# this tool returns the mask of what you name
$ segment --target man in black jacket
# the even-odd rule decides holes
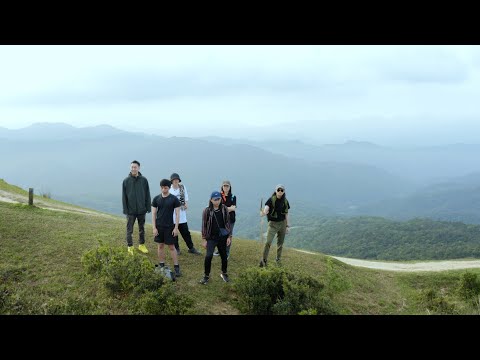
[[[123,181],[122,190],[123,214],[125,214],[127,218],[127,226],[126,239],[129,253],[133,254],[134,250],[132,237],[135,220],[138,220],[139,232],[139,245],[138,249],[144,253],[148,253],[148,250],[145,245],[145,216],[147,212],[150,213],[151,209],[150,205],[151,201],[149,186],[148,181],[140,172],[140,164],[137,160],[132,161],[130,166],[131,172]]]

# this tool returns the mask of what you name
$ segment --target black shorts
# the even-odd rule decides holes
[[[154,237],[154,242],[161,243],[163,243],[167,245],[174,245],[175,243],[175,239],[172,234],[175,225],[171,225],[173,226],[167,228],[163,227],[158,227],[157,225],[158,235]]]

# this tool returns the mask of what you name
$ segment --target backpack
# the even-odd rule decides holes
[[[185,189],[183,185],[184,184],[179,184],[180,192],[180,198],[179,200],[182,206],[186,205],[185,204]]]

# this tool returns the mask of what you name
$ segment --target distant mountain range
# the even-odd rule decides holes
[[[418,216],[480,224],[480,190],[476,185],[480,179],[480,166],[476,161],[480,154],[480,145],[454,145],[408,149],[394,149],[366,142],[351,141],[344,144],[314,145],[296,141],[268,141],[262,142],[214,137],[203,138],[167,137],[122,131],[106,125],[83,128],[77,128],[64,124],[39,123],[17,131],[0,128],[0,178],[25,188],[34,187],[37,192],[50,192],[54,198],[116,214],[121,214],[121,182],[128,175],[130,162],[135,159],[141,162],[141,171],[149,180],[152,196],[159,193],[159,181],[174,172],[179,173],[190,194],[189,223],[193,229],[199,230],[201,210],[207,206],[211,190],[218,190],[223,179],[231,180],[234,193],[238,196],[238,213],[237,234],[252,237],[258,233],[260,200],[266,201],[278,183],[285,184],[292,207],[292,223],[295,216],[372,215],[401,219],[407,219]]]
[[[287,195],[291,200],[293,213],[332,213],[373,201],[379,201],[392,195],[406,194],[413,190],[412,184],[398,176],[391,175],[383,169],[368,165],[323,162],[313,163],[273,153],[249,144],[225,145],[204,140],[179,137],[167,138],[139,133],[129,133],[105,126],[78,129],[62,124],[38,124],[25,129],[1,131],[0,152],[9,156],[2,156],[0,161],[1,177],[24,188],[33,187],[39,191],[49,191],[54,198],[114,213],[121,214],[121,182],[128,174],[131,161],[135,159],[141,162],[141,171],[149,181],[152,194],[159,194],[159,180],[169,177],[172,172],[179,173],[189,193],[191,206],[189,214],[193,229],[199,229],[201,209],[208,205],[210,191],[219,189],[223,179],[231,179],[234,193],[238,196],[238,232],[242,230],[242,217],[252,217],[257,221],[260,198],[266,200],[272,193],[276,184],[281,183],[286,185]]]
[[[202,139],[223,144],[248,144],[259,147],[270,152],[300,159],[314,163],[322,162],[351,163],[375,166],[413,182],[420,186],[453,179],[474,172],[480,171],[480,166],[477,160],[480,155],[480,144],[454,144],[442,146],[434,146],[410,148],[395,148],[377,145],[369,142],[359,141],[348,141],[343,144],[337,144],[315,145],[296,140],[286,141],[254,141],[235,139],[227,139],[216,137],[203,137]]]

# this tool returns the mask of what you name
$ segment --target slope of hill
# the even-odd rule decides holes
[[[73,212],[59,212],[21,204],[13,204],[0,201],[0,241],[2,248],[0,255],[0,313],[15,314],[36,314],[69,313],[80,307],[89,313],[104,314],[129,314],[132,310],[128,301],[121,297],[110,297],[97,281],[90,281],[85,277],[80,260],[83,253],[98,246],[99,242],[113,245],[124,246],[124,219]],[[302,271],[320,279],[333,293],[333,299],[344,314],[405,314],[428,313],[427,305],[418,300],[418,294],[425,289],[441,286],[451,302],[456,301],[455,311],[459,313],[474,313],[475,309],[462,303],[455,297],[457,284],[462,273],[458,271],[436,274],[409,275],[355,268],[320,254],[305,254],[287,248],[284,252],[284,267],[294,271]],[[203,273],[203,257],[184,252],[180,259],[183,275],[174,285],[175,293],[188,295],[194,299],[193,311],[197,314],[239,314],[235,305],[236,295],[233,285],[240,274],[252,266],[256,267],[261,248],[258,242],[235,238],[228,270],[233,282],[225,285],[218,276],[221,261],[215,257],[212,266],[212,280],[206,287],[197,283]],[[152,230],[147,224],[147,243],[150,253],[146,255],[136,254],[150,259],[152,266],[156,261],[156,250],[151,236]],[[201,242],[197,233],[192,235],[196,246]]]

